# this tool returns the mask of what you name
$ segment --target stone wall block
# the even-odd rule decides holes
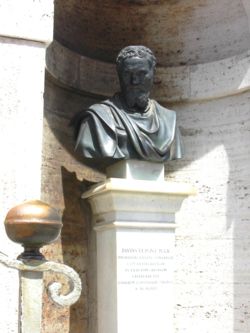
[[[15,0],[2,0],[0,6],[0,35],[8,37],[17,38],[38,41],[48,43],[53,39],[53,30],[54,8],[53,0],[25,0],[21,1]]]

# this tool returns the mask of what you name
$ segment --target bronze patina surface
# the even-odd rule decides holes
[[[155,101],[149,98],[153,82],[156,60],[155,56],[151,50],[143,46],[129,46],[121,50],[117,58],[117,69],[120,85],[120,91],[111,98],[98,104],[92,105],[86,110],[80,113],[73,121],[76,133],[76,151],[83,159],[86,164],[100,170],[120,160],[133,159],[162,163],[169,160],[177,159],[182,157],[182,147],[181,140],[176,121],[176,112],[165,108]]]
[[[60,234],[62,226],[61,218],[57,211],[44,202],[37,200],[31,200],[14,207],[9,211],[5,219],[5,227],[8,237],[13,241],[21,244],[24,246],[25,250],[21,257],[26,257],[42,256],[39,251],[39,248],[54,241]]]

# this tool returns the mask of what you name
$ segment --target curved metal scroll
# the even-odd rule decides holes
[[[0,251],[0,262],[6,266],[21,271],[43,272],[47,272],[49,271],[65,275],[69,279],[70,291],[65,295],[60,294],[60,290],[62,286],[61,283],[56,282],[52,282],[48,287],[48,293],[51,299],[57,304],[61,306],[69,306],[75,303],[79,298],[81,294],[82,286],[80,278],[76,271],[66,265],[49,261],[40,261],[32,260],[22,261],[10,258],[6,255]]]

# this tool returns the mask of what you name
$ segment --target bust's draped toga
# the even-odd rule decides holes
[[[142,113],[129,112],[125,107],[119,94],[115,94],[112,98],[91,106],[90,108],[82,112],[78,117],[77,139],[75,148],[78,154],[82,156],[86,164],[97,167],[105,167],[117,161],[124,159],[136,159],[155,162],[162,162],[169,160],[177,159],[182,157],[182,147],[181,140],[178,129],[176,125],[176,113],[163,107],[154,100],[149,100],[147,109]]]

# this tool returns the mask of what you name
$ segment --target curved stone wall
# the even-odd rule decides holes
[[[70,119],[78,112],[99,100],[111,95],[119,88],[115,72],[114,60],[119,49],[129,44],[145,44],[154,50],[159,61],[154,86],[153,97],[177,111],[178,122],[183,136],[186,154],[183,160],[166,164],[166,179],[189,182],[198,187],[198,195],[186,201],[180,214],[176,245],[177,252],[176,263],[177,267],[176,276],[177,288],[175,318],[175,333],[194,332],[218,333],[250,332],[249,284],[250,274],[249,258],[250,254],[249,219],[250,213],[249,200],[250,186],[249,179],[250,87],[250,5],[249,0],[168,0],[120,0],[79,0],[63,1],[55,0],[55,39],[47,52],[47,69],[50,74],[46,79],[43,163],[43,199],[65,211],[64,226],[61,243],[46,248],[48,255],[56,255],[79,271],[83,280],[87,279],[86,289],[79,303],[71,309],[69,314],[47,304],[47,316],[44,320],[44,332],[53,333],[58,322],[57,329],[64,333],[96,333],[94,250],[94,243],[88,244],[90,220],[85,206],[83,210],[79,199],[84,179],[94,181],[103,179],[101,175],[81,164],[75,157],[72,131],[69,126]]]
[[[250,284],[249,286],[250,268],[249,260],[250,252],[249,220],[250,214],[249,196],[250,192],[250,148],[249,144],[250,136],[250,91],[241,94],[229,97],[201,102],[177,104],[171,106],[177,111],[179,123],[181,127],[185,149],[184,159],[167,164],[167,179],[179,182],[184,181],[195,185],[198,191],[198,195],[185,201],[178,217],[179,228],[177,228],[176,249],[177,253],[176,262],[176,302],[175,317],[176,333],[193,332],[246,333],[250,330],[249,310],[250,312],[249,300]]]
[[[110,96],[119,89],[114,63],[117,54],[122,47],[131,44],[144,44],[153,49],[158,59],[158,64],[152,96],[161,102],[194,101],[221,97],[239,93],[249,89],[250,21],[250,3],[246,0],[230,1],[226,0],[216,1],[201,0],[175,1],[122,1],[106,0],[101,2],[72,0],[68,2],[60,1],[55,1],[55,42],[48,48],[47,59],[47,68],[51,75],[63,85],[80,91],[100,96]]]
[[[249,89],[250,85],[250,50],[243,53],[217,61],[194,65],[171,67],[157,67],[152,96],[157,100],[163,103],[172,102],[205,100],[237,94]],[[66,87],[74,89],[83,93],[86,92],[97,95],[108,96],[112,96],[119,88],[118,78],[116,72],[115,65],[110,63],[90,58],[79,54],[63,46],[55,40],[49,47],[47,51],[47,70],[55,79]]]
[[[142,44],[148,46],[154,50],[157,56],[159,65],[168,67],[204,63],[218,60],[242,53],[249,48],[250,37],[247,12],[245,6],[249,6],[246,1],[236,0],[232,1],[226,0],[180,0],[176,1],[148,0],[119,1],[111,0],[75,0],[67,1],[55,0],[55,38],[63,45],[76,52],[89,57],[109,62],[114,62],[116,55],[120,49],[126,45],[135,44]]]

